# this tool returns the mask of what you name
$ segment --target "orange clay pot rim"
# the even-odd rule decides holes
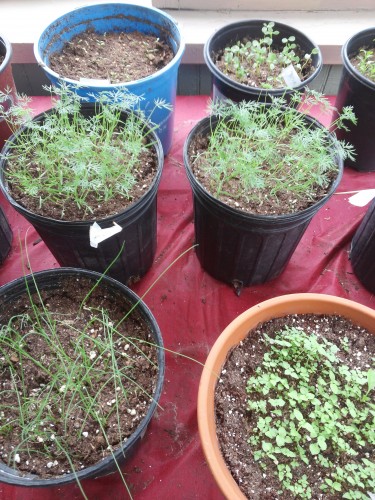
[[[325,294],[309,293],[300,293],[276,297],[257,304],[236,317],[224,330],[214,344],[207,358],[201,377],[198,394],[198,426],[202,447],[208,464],[216,482],[223,494],[230,500],[242,499],[246,498],[231,475],[221,454],[216,434],[216,429],[214,417],[214,394],[217,378],[226,359],[228,351],[246,337],[248,332],[258,324],[275,317],[280,317],[290,314],[301,314],[305,313],[322,314],[338,314],[351,319],[354,323],[375,333],[375,310],[351,300]]]

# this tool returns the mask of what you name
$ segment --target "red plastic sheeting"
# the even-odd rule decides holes
[[[194,358],[197,362],[166,352],[166,378],[159,409],[151,423],[141,446],[124,468],[126,480],[135,499],[149,500],[175,498],[183,500],[198,499],[221,499],[222,495],[213,481],[201,450],[197,428],[196,403],[198,386],[203,363],[213,343],[220,333],[236,316],[257,303],[278,295],[302,292],[325,293],[349,298],[371,307],[375,307],[375,297],[362,286],[353,273],[348,256],[351,239],[367,208],[352,206],[347,199],[352,195],[341,193],[375,187],[375,173],[358,173],[347,168],[338,191],[315,217],[308,228],[283,274],[271,283],[244,289],[240,297],[236,296],[232,288],[213,279],[202,270],[192,249],[165,273],[144,298],[159,323],[167,349]],[[192,193],[183,166],[182,151],[186,136],[196,122],[206,114],[207,96],[177,97],[175,113],[175,130],[173,146],[166,160],[158,194],[158,245],[154,264],[145,277],[132,288],[141,296],[154,281],[180,254],[194,244]],[[11,253],[0,270],[0,285],[23,275],[23,269],[20,246],[27,239],[28,256],[33,271],[59,266],[30,225],[10,208],[4,199],[0,197],[0,203],[8,217],[14,233],[14,241]],[[97,500],[128,498],[120,477],[116,474],[82,484],[89,498]],[[75,485],[68,492],[41,490],[33,493],[2,485],[0,489],[0,499],[43,500],[53,498],[82,498]],[[34,98],[33,107],[38,113],[49,106],[49,98]],[[326,125],[330,117],[319,117]]]

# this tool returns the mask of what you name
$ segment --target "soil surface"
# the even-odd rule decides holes
[[[5,56],[0,55],[0,67],[3,62],[5,58]]]
[[[259,325],[256,329],[251,331],[247,338],[232,351],[222,369],[215,393],[215,404],[217,433],[221,449],[228,467],[243,493],[251,500],[273,500],[280,499],[295,500],[295,496],[288,492],[280,494],[281,484],[274,472],[276,467],[270,459],[266,471],[259,467],[259,462],[254,461],[252,448],[247,442],[249,435],[248,429],[253,427],[252,414],[247,408],[247,401],[249,396],[246,392],[246,383],[249,377],[254,375],[256,367],[260,365],[267,349],[262,339],[264,333],[274,339],[275,332],[283,329],[285,325],[302,327],[305,332],[321,335],[340,348],[339,356],[350,369],[367,370],[372,366],[375,352],[375,335],[338,316],[299,315],[276,319]],[[335,495],[323,494],[318,481],[320,472],[318,464],[303,467],[301,474],[306,474],[311,487],[313,499],[342,499],[342,493]],[[349,340],[349,355],[342,350],[339,339],[343,337],[343,331]]]
[[[244,71],[244,75],[240,77],[236,72],[236,67],[230,64],[225,63],[224,58],[225,48],[212,57],[219,70],[233,80],[250,87],[263,88],[267,81],[267,77],[272,77],[272,88],[278,89],[288,87],[282,79],[280,83],[273,79],[280,77],[284,66],[277,65],[271,70],[268,63],[261,64],[257,72],[254,72],[253,63],[255,62],[249,58],[244,59],[241,65]],[[294,68],[300,79],[302,81],[306,80],[316,69],[309,60],[301,71],[294,64]],[[297,47],[295,50],[296,55],[299,57],[301,62],[305,62],[304,58],[305,54]],[[240,41],[245,45],[250,39],[245,38]],[[272,52],[276,55],[280,54],[281,51],[273,50]]]
[[[0,459],[7,464],[15,467],[22,473],[31,473],[43,477],[59,476],[72,471],[72,467],[58,443],[66,449],[76,471],[96,463],[106,457],[134,432],[147,412],[157,382],[157,348],[150,344],[142,343],[136,339],[154,342],[151,331],[136,309],[119,327],[111,339],[115,343],[114,358],[109,353],[105,325],[98,319],[102,310],[107,311],[111,322],[116,323],[129,311],[129,306],[120,295],[116,295],[103,285],[97,287],[83,307],[79,308],[81,302],[94,283],[90,279],[79,277],[65,278],[58,289],[40,293],[42,299],[54,322],[59,349],[44,339],[40,332],[41,328],[33,320],[28,298],[22,295],[18,301],[7,304],[7,310],[0,313],[0,324],[4,329],[0,348],[1,389],[0,396]],[[78,376],[70,381],[65,375],[63,366],[71,368],[75,364],[79,367],[86,366],[85,381],[77,385]],[[84,410],[77,391],[77,386],[96,403],[89,410]],[[4,342],[5,326],[14,315],[22,315],[12,320],[13,331],[18,332],[18,341],[9,333],[10,342]],[[122,388],[113,379],[112,363],[116,363],[122,374],[121,380]],[[25,402],[24,425],[20,425],[19,398]],[[33,301],[39,314],[43,313],[39,298],[34,295]],[[101,426],[93,415],[93,409],[103,418]],[[39,422],[40,427],[36,432],[34,422]],[[49,328],[45,327],[48,339],[51,334]],[[21,441],[29,438],[28,444]],[[63,408],[70,412],[68,417]],[[80,332],[87,332],[84,338]],[[14,387],[20,392],[17,396]],[[4,422],[11,422],[8,427]]]
[[[217,198],[224,203],[233,208],[239,210],[252,214],[267,215],[281,215],[299,212],[313,205],[326,195],[337,176],[337,172],[333,172],[329,175],[330,179],[330,183],[328,187],[315,186],[313,199],[299,198],[285,186],[285,191],[277,193],[277,198],[269,195],[269,190],[253,188],[252,193],[258,194],[262,202],[250,198],[246,198],[238,194],[241,189],[238,189],[239,179],[233,176],[230,181],[226,183],[225,188]],[[209,136],[196,136],[191,142],[188,153],[189,158],[197,158],[193,162],[189,160],[195,177],[212,196],[216,197],[216,193],[213,192],[211,185],[211,177],[205,172],[204,163],[204,157],[199,157],[201,153],[207,149],[209,144]]]
[[[149,76],[164,67],[173,59],[174,55],[172,48],[165,42],[154,36],[141,33],[136,31],[128,33],[120,32],[113,32],[101,34],[89,30],[74,37],[65,44],[61,52],[52,54],[50,58],[50,67],[56,72],[66,78],[70,78],[78,81],[83,78],[108,80],[112,84],[134,81]]]

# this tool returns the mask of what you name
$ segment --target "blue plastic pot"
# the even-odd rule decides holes
[[[38,63],[54,85],[64,82],[68,84],[79,85],[78,94],[92,101],[95,97],[88,95],[125,89],[138,96],[143,96],[140,106],[146,116],[150,116],[156,99],[162,99],[174,107],[176,96],[178,69],[185,47],[179,28],[173,18],[156,8],[123,3],[110,3],[85,6],[66,13],[51,23],[42,33],[34,46],[34,53]],[[175,55],[171,62],[150,76],[135,81],[112,84],[103,81],[103,86],[96,80],[91,83],[84,83],[59,75],[49,67],[51,54],[62,51],[63,46],[75,36],[89,29],[94,29],[97,33],[112,32],[130,32],[137,31],[147,35],[156,36],[165,41],[172,47]],[[168,153],[172,143],[174,112],[163,109],[155,109],[150,120],[158,126],[157,133],[162,143],[164,154]]]

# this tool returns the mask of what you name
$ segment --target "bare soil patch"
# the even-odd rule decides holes
[[[99,79],[107,80],[112,84],[134,81],[147,77],[164,67],[173,59],[174,55],[172,48],[164,41],[154,36],[144,34],[137,31],[128,33],[122,32],[113,32],[101,34],[89,30],[74,37],[64,45],[62,52],[50,55],[50,67],[61,76],[79,81],[80,78]]]

